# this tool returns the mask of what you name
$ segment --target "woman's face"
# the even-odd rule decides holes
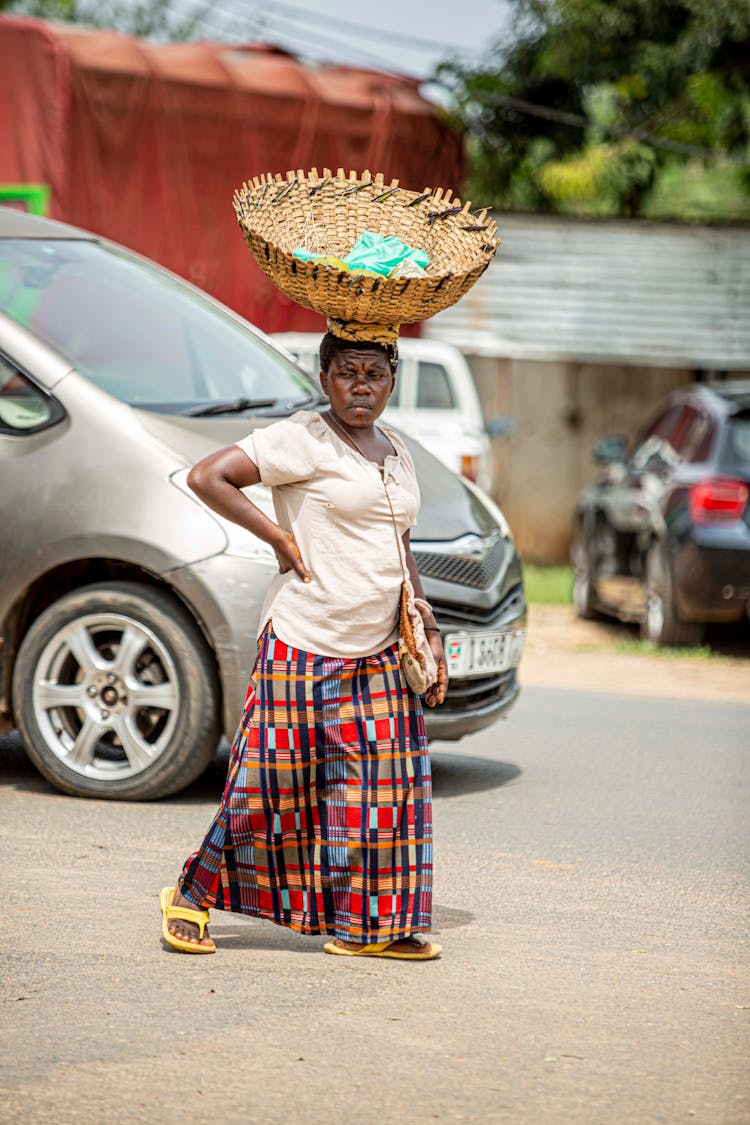
[[[379,351],[359,350],[353,347],[335,353],[326,372],[321,372],[321,386],[329,398],[333,411],[338,418],[353,428],[366,428],[372,425],[383,412],[395,385],[395,379],[385,354]]]

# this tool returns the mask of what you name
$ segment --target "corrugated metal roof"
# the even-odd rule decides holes
[[[490,267],[473,289],[459,304],[440,314],[425,326],[425,335],[454,343],[468,353],[546,359],[567,359],[728,370],[750,369],[750,228],[699,227],[629,221],[590,222],[550,216],[495,215],[503,244]]]

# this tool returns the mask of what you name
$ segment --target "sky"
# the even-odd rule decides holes
[[[207,28],[230,34],[233,39],[265,40],[314,57],[366,66],[374,65],[426,79],[440,58],[457,53],[469,61],[478,59],[491,42],[509,29],[512,0],[315,0],[213,0],[206,16]],[[175,9],[188,11],[196,6],[195,0],[176,0]]]

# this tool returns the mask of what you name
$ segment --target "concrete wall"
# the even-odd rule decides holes
[[[493,438],[493,495],[500,503],[513,531],[516,542],[527,562],[567,562],[577,495],[598,473],[591,457],[591,449],[599,438],[618,433],[632,438],[666,394],[681,384],[693,381],[694,373],[687,369],[654,368],[521,359],[502,359],[468,356],[487,422],[501,415],[511,415],[515,425],[510,437]]]

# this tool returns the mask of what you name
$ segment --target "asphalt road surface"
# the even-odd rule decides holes
[[[157,891],[170,881],[209,823],[224,778],[219,767],[178,799],[139,805],[76,800],[56,794],[37,776],[12,739],[0,743],[2,1030],[0,1117],[4,1122],[180,1122],[255,1123],[452,1121],[530,1123],[700,1122],[721,1125],[750,1121],[750,979],[747,936],[750,749],[750,706],[528,688],[508,721],[459,745],[434,747],[436,855],[435,934],[446,950],[440,962],[421,964],[340,959],[323,955],[321,938],[302,938],[265,923],[215,914],[212,929],[220,950],[212,957],[186,957],[161,948]]]

